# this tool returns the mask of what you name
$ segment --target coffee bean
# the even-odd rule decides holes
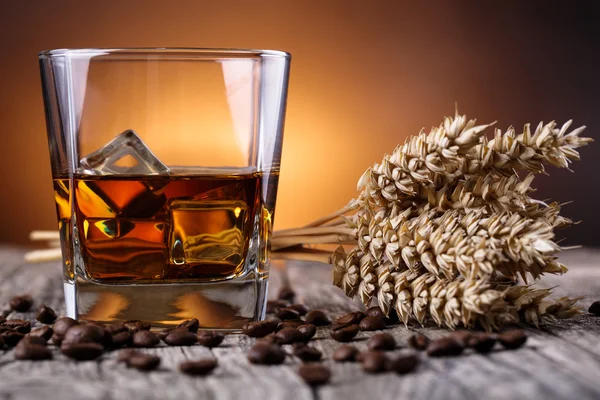
[[[121,323],[118,323],[114,324],[106,325],[105,328],[109,333],[113,335],[124,332],[129,332],[129,331],[128,327]]]
[[[148,322],[141,321],[137,320],[126,320],[128,321],[123,321],[123,324],[128,327],[128,328],[132,333],[143,330],[149,331],[151,328],[151,324]]]
[[[426,349],[430,341],[427,337],[421,334],[413,334],[408,340],[408,344],[413,348],[417,350],[421,350],[421,351]]]
[[[0,350],[4,348],[5,344],[4,340],[1,334],[0,335]]]
[[[389,363],[388,359],[383,352],[377,351],[369,351],[361,353],[360,361],[364,371],[370,373],[377,373],[385,371],[388,367]]]
[[[293,304],[288,307],[287,308],[291,309],[297,312],[298,312],[299,315],[302,316],[306,315],[310,310],[307,306],[303,304],[297,303],[298,304]]]
[[[63,340],[64,340],[64,336],[63,335],[59,335],[55,333],[54,333],[50,341],[56,346],[60,346],[61,345]]]
[[[52,327],[45,325],[40,327],[39,327],[32,330],[29,334],[31,336],[38,336],[44,338],[46,342],[52,338],[54,332]]]
[[[312,386],[316,386],[321,385],[326,383],[330,380],[331,376],[331,371],[326,367],[322,365],[316,364],[306,364],[301,366],[298,370],[298,375],[308,384]]]
[[[271,343],[264,341],[260,341],[255,344],[250,350],[247,357],[250,362],[254,364],[271,365],[275,365],[283,363],[285,359],[285,354],[279,345]]]
[[[103,343],[105,338],[105,332],[104,328],[99,325],[93,324],[80,324],[72,326],[68,329],[64,335],[63,343],[83,343],[88,342],[99,343]]]
[[[128,367],[137,369],[143,371],[150,371],[156,369],[160,364],[161,360],[158,356],[140,353],[135,354],[131,354],[129,358],[125,361]],[[136,333],[143,332],[141,331]]]
[[[29,321],[27,321],[20,319],[13,319],[11,320],[6,320],[2,325],[7,328],[11,329],[17,332],[25,334],[29,333],[31,330],[31,325]]]
[[[464,348],[461,342],[450,336],[446,336],[446,337],[435,340],[429,343],[426,350],[428,355],[433,357],[454,356],[459,355],[463,352]]]
[[[79,361],[94,360],[101,356],[104,352],[104,347],[100,344],[92,342],[68,343],[63,342],[61,345],[61,352],[68,357]]]
[[[302,325],[308,323],[305,321],[303,321],[299,319],[296,319],[292,320],[287,320],[279,322],[276,328],[276,332],[285,328],[296,328]]]
[[[367,309],[366,314],[366,316],[377,317],[383,318],[386,317],[385,315],[379,306],[375,306]]]
[[[318,361],[321,359],[322,355],[321,351],[313,347],[304,345],[305,346],[295,347],[293,353],[295,356],[306,362],[314,361]]]
[[[310,324],[303,324],[299,326],[298,325],[297,329],[303,336],[303,340],[305,341],[309,341],[316,333],[316,328],[314,325]]]
[[[224,340],[224,335],[217,332],[209,331],[203,331],[197,334],[197,340],[199,344],[205,347],[211,348],[219,346]]]
[[[33,299],[31,295],[25,294],[26,295],[15,296],[11,298],[9,304],[10,308],[14,311],[21,312],[26,312],[30,309],[33,304]]]
[[[198,330],[200,325],[198,319],[194,318],[192,318],[192,319],[185,321],[178,325],[178,328],[187,328],[190,332],[197,333]]]
[[[348,342],[352,340],[357,334],[359,330],[359,325],[354,324],[354,325],[343,326],[339,326],[331,330],[330,335],[333,339],[339,342]]]
[[[144,330],[141,330],[132,334],[132,343],[134,347],[141,347],[145,348],[154,347],[160,343],[159,337],[153,332]]]
[[[277,323],[268,320],[262,321],[250,322],[246,324],[242,327],[243,332],[248,336],[257,338],[258,337],[264,337],[270,333],[274,332],[277,327]]]
[[[527,335],[523,330],[518,329],[505,332],[498,335],[498,339],[504,348],[509,349],[516,349],[524,345],[527,340]]]
[[[4,331],[1,335],[6,346],[10,347],[14,347],[24,338],[25,334],[15,331]]]
[[[391,334],[387,333],[378,333],[373,336],[369,339],[367,343],[367,347],[371,350],[379,350],[383,351],[394,350],[396,346],[396,342],[394,338]]]
[[[157,336],[158,336],[160,340],[164,341],[166,337],[173,329],[164,329],[164,330],[157,332]]]
[[[413,371],[417,366],[419,362],[418,357],[414,354],[405,354],[398,357],[390,361],[389,365],[389,369],[394,371],[399,374],[405,374]]]
[[[459,330],[450,334],[450,336],[460,343],[463,347],[467,347],[468,346],[468,342],[470,338],[472,335],[472,333],[466,330]]]
[[[342,345],[335,350],[332,356],[333,360],[340,362],[346,362],[355,361],[355,358],[359,351],[354,347],[349,345]]]
[[[495,335],[488,334],[484,333],[475,333],[470,336],[467,343],[467,346],[472,348],[476,351],[480,353],[489,353],[492,349],[496,342],[496,338]]]
[[[367,315],[361,311],[356,311],[344,315],[336,319],[336,324],[341,325],[347,325],[358,324]]]
[[[56,320],[53,326],[54,332],[56,334],[61,335],[59,336],[64,336],[67,330],[71,327],[79,324],[79,322],[71,318],[67,317],[61,317]]]
[[[1,314],[0,317],[0,325],[4,322],[6,321],[6,317],[5,319]]]
[[[600,301],[594,301],[590,306],[588,310],[588,312],[597,316],[600,316]]]
[[[171,346],[189,346],[193,345],[197,343],[197,338],[195,334],[184,328],[178,328],[171,331],[164,339],[165,343]]]
[[[304,340],[304,336],[297,328],[286,327],[276,333],[276,335],[280,340],[280,344],[290,344],[295,342],[299,342]]]
[[[118,363],[119,362],[125,362],[135,355],[144,354],[135,349],[130,348],[119,351],[117,358]]]
[[[290,302],[294,302],[294,301],[296,294],[294,290],[290,287],[289,286],[285,286],[280,289],[280,290],[278,294],[278,299],[281,300],[286,300]]]
[[[184,373],[188,375],[199,376],[204,376],[210,374],[217,366],[217,361],[214,359],[202,359],[204,360],[192,361],[187,361],[179,364],[179,370]]]
[[[15,348],[14,355],[15,359],[24,360],[45,360],[52,359],[52,353],[45,345],[32,343],[25,343],[25,341],[21,341]]]
[[[280,308],[276,309],[275,314],[279,319],[284,320],[295,320],[299,319],[300,315],[298,312],[290,308]]]
[[[25,344],[30,345],[28,344],[45,346],[47,345],[47,341],[43,337],[39,336],[32,336],[28,334],[23,337],[21,341],[19,341],[19,344]]]
[[[330,319],[328,317],[323,311],[319,310],[314,310],[307,313],[305,319],[307,323],[312,324],[316,326],[323,326],[330,325],[331,323]]]
[[[47,306],[43,305],[37,310],[36,320],[44,324],[51,324],[55,322],[57,318],[57,316],[53,309]]]
[[[121,347],[130,346],[132,343],[132,335],[128,330],[124,331],[122,331],[112,335],[112,343],[113,343],[112,347],[117,348]]]
[[[380,317],[379,317],[368,316],[361,320],[361,321],[359,325],[360,330],[365,331],[372,331],[381,330],[385,329],[386,325],[384,319]]]
[[[266,313],[274,313],[276,309],[281,308],[287,307],[291,304],[287,301],[283,300],[271,300],[267,302],[266,309]]]

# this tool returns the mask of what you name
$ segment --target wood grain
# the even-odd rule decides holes
[[[45,398],[76,399],[287,399],[448,399],[600,399],[600,318],[585,314],[575,318],[546,325],[539,330],[528,328],[530,337],[525,348],[514,351],[497,350],[486,356],[470,353],[457,358],[434,359],[420,354],[421,364],[415,373],[403,376],[388,373],[377,375],[366,375],[356,363],[339,364],[331,362],[331,354],[339,344],[328,338],[327,330],[319,330],[313,345],[323,351],[324,363],[333,370],[332,383],[316,389],[309,388],[295,373],[300,361],[289,356],[284,366],[267,367],[248,364],[245,354],[254,341],[243,335],[228,335],[223,345],[211,350],[198,346],[187,348],[158,347],[146,351],[161,356],[162,364],[158,371],[147,373],[130,370],[115,361],[116,353],[108,353],[98,362],[74,362],[67,359],[54,349],[54,360],[41,362],[15,361],[11,350],[0,351],[0,399],[34,399]],[[29,265],[23,262],[23,250],[0,246],[0,308],[4,310],[10,296],[27,292],[64,315],[61,273],[59,263]],[[333,318],[361,306],[357,301],[346,298],[340,290],[331,286],[331,272],[328,266],[298,262],[287,264],[287,275],[280,272],[286,265],[275,262],[271,279],[271,295],[275,294],[282,281],[288,280],[295,289],[299,299],[312,308],[326,309]],[[564,277],[545,277],[543,284],[551,287],[561,284],[554,290],[556,295],[587,296],[579,302],[586,308],[600,296],[600,251],[578,250],[565,253],[562,259],[571,269]],[[205,378],[192,378],[177,372],[177,365],[184,360],[215,356],[220,365],[213,375]],[[398,326],[388,330],[402,345],[415,330],[434,338],[444,335],[447,331],[431,326]],[[364,350],[369,333],[360,333],[353,345]],[[10,318],[34,318],[31,313],[11,313]],[[396,354],[410,350],[398,349]]]

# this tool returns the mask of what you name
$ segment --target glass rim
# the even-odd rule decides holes
[[[165,47],[149,48],[140,47],[138,48],[65,48],[39,51],[38,55],[39,59],[66,57],[90,57],[108,55],[122,56],[133,55],[184,55],[191,56],[195,55],[211,57],[215,59],[224,58],[272,57],[290,60],[291,54],[287,52],[278,50],[256,49],[218,48],[191,48]]]

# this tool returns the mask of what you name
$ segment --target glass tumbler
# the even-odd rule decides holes
[[[281,155],[290,55],[282,51],[210,49],[63,49],[43,52],[39,54],[53,180],[63,258],[65,295],[68,317],[110,323],[131,320],[149,321],[155,329],[173,327],[188,319],[197,318],[202,329],[239,330],[244,323],[264,318],[269,269],[270,247]]]

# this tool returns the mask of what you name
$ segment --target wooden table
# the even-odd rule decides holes
[[[328,338],[325,331],[319,331],[313,344],[323,352],[325,364],[331,367],[333,374],[331,384],[312,390],[295,373],[300,361],[290,356],[284,365],[271,367],[250,365],[245,354],[255,340],[239,334],[227,336],[223,345],[212,350],[199,346],[186,348],[162,347],[147,350],[162,357],[162,369],[151,373],[144,373],[129,369],[115,361],[116,352],[108,353],[98,361],[76,362],[67,359],[54,348],[54,360],[41,362],[15,361],[11,350],[0,351],[0,399],[202,399],[345,399],[497,399],[600,399],[600,318],[585,314],[572,319],[545,326],[540,330],[529,329],[530,337],[525,347],[515,351],[498,350],[487,356],[469,353],[460,357],[436,359],[421,355],[421,364],[416,372],[403,376],[390,373],[366,375],[357,363],[337,364],[331,361],[331,353],[338,345]],[[11,296],[28,292],[60,313],[64,313],[61,273],[59,263],[31,265],[23,263],[23,250],[0,246],[0,305],[5,305]],[[323,309],[335,316],[357,308],[357,303],[346,298],[341,291],[331,286],[329,266],[304,263],[288,263],[290,281],[301,300],[310,307]],[[587,309],[593,300],[600,299],[600,251],[576,250],[565,254],[562,260],[570,266],[570,271],[562,277],[546,277],[544,283],[551,286],[561,284],[555,291],[556,295],[587,296],[580,304]],[[177,364],[184,360],[210,356],[218,358],[219,367],[211,376],[204,378],[189,377],[177,372]],[[415,330],[432,337],[439,337],[447,331],[433,327],[399,326],[389,330],[402,345]],[[271,293],[276,293],[282,275],[274,271],[271,278]],[[360,333],[355,344],[359,349],[365,348],[366,333]],[[33,318],[33,313],[12,313],[9,318]]]

